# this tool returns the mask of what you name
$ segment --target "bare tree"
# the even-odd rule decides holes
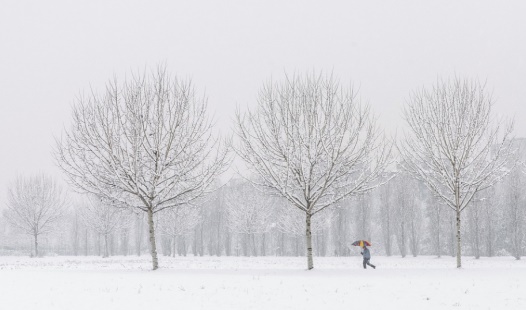
[[[270,230],[274,207],[272,197],[265,196],[259,191],[249,182],[233,182],[234,184],[228,188],[226,195],[227,209],[226,209],[228,225],[229,229],[234,233],[241,234],[246,238],[245,243],[244,254],[248,256],[250,252],[255,256],[257,255],[255,237],[259,234],[265,234]]]
[[[365,194],[361,194],[354,197],[349,201],[352,207],[353,221],[353,235],[356,238],[349,241],[352,242],[356,239],[370,240],[373,233],[374,228],[373,219],[373,206],[370,192]],[[346,246],[354,248],[350,243]]]
[[[504,222],[506,223],[507,233],[510,243],[510,253],[519,261],[523,255],[526,244],[526,198],[524,194],[525,184],[525,179],[524,174],[519,171],[515,171],[507,178],[508,192],[505,198],[506,203],[505,204],[504,213],[505,217]]]
[[[257,183],[270,191],[287,199],[291,205],[301,211],[305,218],[305,228],[308,269],[313,269],[311,217],[348,197],[367,192],[373,187],[385,165],[389,153],[371,116],[368,108],[359,103],[352,88],[345,89],[331,76],[327,77],[311,75],[287,77],[282,83],[269,83],[259,92],[257,110],[245,114],[237,113],[237,134],[241,141],[236,151],[254,173],[262,179]]]
[[[7,208],[4,213],[5,217],[10,224],[24,233],[33,237],[34,241],[35,258],[39,256],[38,245],[38,237],[43,234],[49,233],[54,229],[54,225],[61,217],[65,211],[66,195],[62,188],[51,177],[44,175],[38,175],[30,177],[18,177],[10,186],[8,190],[8,198]]]
[[[501,120],[494,125],[491,117],[492,99],[485,91],[484,84],[458,79],[445,82],[440,81],[432,88],[414,92],[403,114],[410,128],[399,148],[402,155],[404,168],[424,182],[429,189],[446,205],[456,213],[456,244],[457,268],[461,268],[461,212],[469,205],[475,194],[494,185],[507,173],[505,166],[511,152],[509,136],[512,129],[512,124],[503,129]]]
[[[333,236],[332,241],[333,241],[334,255],[337,256],[350,256],[350,245],[354,240],[351,241],[352,236],[351,232],[351,228],[349,224],[353,218],[351,212],[351,208],[338,208],[335,212],[335,223],[331,226],[332,230],[331,235]]]
[[[393,231],[396,239],[398,248],[403,259],[407,254],[407,243],[409,235],[409,219],[411,208],[414,203],[413,198],[414,197],[411,192],[406,186],[410,185],[410,178],[400,172],[392,181],[394,185],[393,199],[394,197],[393,211],[394,227]]]
[[[392,187],[394,186],[394,182],[390,181],[373,192],[377,192],[377,202],[379,205],[377,209],[379,213],[381,226],[383,245],[384,245],[385,253],[388,257],[392,255],[392,236],[395,229],[394,210]],[[389,177],[386,172],[386,176],[384,176],[387,180]],[[389,173],[392,177],[395,174]]]
[[[112,205],[110,201],[106,201],[93,195],[91,195],[85,198],[85,203],[81,205],[78,205],[81,216],[85,224],[99,234],[103,236],[104,240],[104,248],[103,257],[109,257],[110,253],[109,248],[109,243],[108,239],[111,234],[122,228],[126,227],[130,224],[132,216],[129,211],[124,208],[120,208]]]
[[[405,257],[407,253],[408,246],[413,256],[417,256],[420,249],[420,241],[422,229],[422,222],[423,218],[421,205],[422,201],[420,197],[424,191],[421,187],[421,183],[414,179],[406,172],[400,170],[396,175],[388,184],[382,187],[389,187],[392,189],[389,195],[393,199],[392,208],[393,230],[401,256]]]
[[[73,210],[67,214],[67,220],[69,223],[69,230],[72,249],[75,256],[79,255],[80,246],[81,240],[81,231],[83,228],[83,224],[82,226],[79,213],[77,210]],[[73,202],[74,206],[78,202]]]
[[[179,207],[166,210],[158,214],[159,219],[158,222],[159,231],[164,235],[170,238],[172,243],[171,246],[173,256],[175,257],[176,247],[176,241],[179,236],[184,236],[190,234],[201,221],[202,220],[200,210],[194,206],[181,206]]]
[[[473,206],[469,208],[467,213],[468,223],[468,234],[467,234],[471,244],[472,255],[477,259],[479,259],[481,254],[483,231],[483,217],[484,209],[483,204],[484,198],[478,198],[476,195],[471,202]]]
[[[144,226],[144,213],[139,213],[135,215],[134,224],[134,230],[135,234],[134,235],[135,247],[136,255],[139,256],[141,255],[141,251],[145,227]]]
[[[150,74],[135,75],[119,84],[116,79],[108,84],[105,93],[79,97],[73,109],[73,125],[57,143],[55,156],[60,167],[67,176],[71,184],[81,192],[94,194],[105,199],[125,204],[129,207],[147,213],[151,257],[154,271],[158,266],[153,217],[156,212],[186,204],[190,204],[207,192],[214,178],[227,167],[228,150],[212,134],[212,123],[206,115],[206,99],[197,95],[191,83],[170,76],[162,66]]]
[[[500,237],[498,233],[499,227],[503,220],[503,203],[499,202],[500,198],[495,196],[495,188],[487,189],[492,191],[491,195],[488,195],[488,199],[484,199],[482,209],[483,209],[484,227],[485,231],[484,236],[484,240],[486,252],[486,256],[491,257],[495,256],[495,249],[497,248],[497,244],[500,244]]]
[[[409,246],[411,253],[415,258],[420,253],[423,225],[424,220],[423,213],[423,207],[422,190],[417,182],[413,181],[409,183],[408,187],[414,185],[409,194],[412,198],[412,203],[409,204],[408,217],[409,242]]]
[[[426,187],[426,206],[425,213],[427,221],[427,227],[429,239],[428,245],[429,245],[431,253],[437,255],[438,258],[440,258],[444,252],[444,245],[446,242],[446,229],[448,217],[446,217],[445,211],[447,211],[445,206],[436,196],[432,195]]]
[[[225,247],[225,243],[228,243],[229,236],[230,234],[228,230],[227,215],[226,193],[228,190],[228,183],[224,186],[222,186],[212,194],[208,196],[205,202],[201,205],[203,224],[206,228],[206,233],[208,237],[208,253],[211,255],[221,256],[224,248],[228,256],[229,251]]]

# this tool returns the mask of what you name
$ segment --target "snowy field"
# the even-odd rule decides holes
[[[464,257],[462,269],[455,269],[455,259],[451,257],[436,258],[432,257],[373,257],[372,262],[378,266],[377,270],[361,268],[361,257],[315,257],[315,270],[305,271],[306,259],[302,257],[178,257],[174,258],[160,257],[161,270],[151,271],[149,256],[136,257],[130,256],[104,259],[97,257],[49,257],[34,259],[23,257],[0,257],[0,309],[65,309],[69,310],[90,309],[124,309],[128,310],[143,309],[303,309],[516,309],[526,309],[526,261],[517,261],[510,257],[482,258],[478,260],[468,257]]]

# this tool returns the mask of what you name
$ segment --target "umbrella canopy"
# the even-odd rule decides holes
[[[358,240],[352,243],[353,246],[358,246],[363,247],[365,243],[366,246],[371,246],[371,243],[365,240]]]

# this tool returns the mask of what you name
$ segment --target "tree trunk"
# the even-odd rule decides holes
[[[313,264],[312,241],[311,223],[311,219],[312,215],[311,214],[307,212],[306,215],[306,240],[307,256],[308,270],[314,269]]]
[[[38,248],[38,236],[36,233],[34,236],[35,255],[35,257],[39,257]]]
[[[126,228],[122,230],[121,237],[122,244],[121,245],[121,254],[125,256],[127,256],[128,252],[129,240],[129,230],[130,229]]]
[[[440,232],[440,228],[439,226],[437,237],[437,257],[440,258],[441,258],[441,249]]]
[[[402,258],[405,258],[406,254],[405,230],[405,224],[402,220],[401,225],[401,240],[400,249]]]
[[[184,256],[186,257],[187,255],[187,251],[186,240],[185,235],[182,235],[181,237],[182,243],[182,247],[181,247],[183,255]]]
[[[115,235],[113,234],[108,234],[109,243],[108,248],[108,258],[111,255],[115,255],[115,247],[116,249],[115,243],[116,243],[115,239]]]
[[[104,234],[104,251],[103,258],[109,257],[109,249],[108,234]]]
[[[520,260],[520,253],[521,245],[518,227],[518,223],[516,214],[514,214],[514,221],[512,231],[512,253],[516,260]]]
[[[143,221],[142,214],[137,214],[136,220],[135,231],[135,239],[136,255],[139,256],[141,255],[142,234],[143,232],[143,224],[142,226]]]
[[[493,237],[493,228],[491,220],[491,219],[488,215],[487,224],[488,229],[487,244],[487,255],[490,257],[494,256],[493,255],[493,241],[492,243]]]
[[[149,235],[150,239],[150,251],[152,258],[152,264],[153,270],[159,269],[158,268],[158,261],[156,247],[155,236],[154,227],[153,214],[153,210],[149,207],[147,212],[148,216]]]
[[[257,257],[257,249],[256,238],[255,233],[251,233],[252,245],[252,253],[254,257]]]
[[[437,206],[436,212],[437,218],[437,232],[436,236],[437,248],[437,257],[440,258],[441,256],[441,242],[440,238],[441,232],[441,221],[440,210],[440,206]]]
[[[459,209],[457,207],[456,216],[456,229],[457,249],[457,260],[457,268],[461,268],[461,233],[460,229],[461,225],[461,213]]]
[[[418,241],[415,227],[414,218],[411,222],[411,241],[410,239],[411,245],[411,250],[413,257],[417,257],[418,253]]]
[[[204,254],[204,247],[203,224],[200,225],[199,243],[199,256],[201,256],[201,258]]]
[[[266,256],[266,242],[265,233],[263,233],[261,237],[261,242],[260,255],[262,256]]]
[[[287,251],[286,247],[287,235],[286,237],[285,233],[281,232],[280,246],[280,250],[281,256],[285,256],[288,251]]]
[[[88,256],[88,230],[86,227],[85,234],[85,256]]]
[[[232,255],[231,246],[231,236],[227,229],[227,231],[225,233],[225,254],[226,256],[230,256]]]
[[[386,212],[387,212],[386,226],[384,234],[385,242],[385,246],[386,254],[387,256],[391,256],[392,253],[391,248],[391,239],[390,222],[389,207]],[[389,206],[388,203],[387,206]]]
[[[217,241],[216,246],[217,244],[216,251],[216,256],[221,256],[221,218],[221,212],[218,213],[217,226],[217,236],[216,234]]]
[[[475,257],[476,259],[480,259],[480,233],[479,229],[478,218],[477,219],[476,227],[475,238]]]
[[[456,222],[454,217],[451,221],[450,219],[450,235],[449,239],[450,239],[449,245],[449,249],[451,257],[455,257],[456,239]]]
[[[301,236],[294,236],[295,248],[295,256],[300,256],[300,252],[299,247],[300,243],[299,238]]]
[[[79,248],[79,242],[80,244],[79,237],[80,239],[79,234],[78,221],[77,216],[75,219],[73,237],[73,250],[74,256],[78,256]]]
[[[197,256],[198,254],[198,249],[197,251],[198,243],[197,245],[198,239],[198,230],[197,225],[194,232],[193,245],[192,249],[194,256]]]

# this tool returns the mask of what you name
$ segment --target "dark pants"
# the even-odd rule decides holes
[[[365,269],[367,264],[368,265],[374,268],[375,268],[375,266],[371,264],[370,264],[369,260],[371,259],[369,258],[364,258],[363,261],[363,266]]]

